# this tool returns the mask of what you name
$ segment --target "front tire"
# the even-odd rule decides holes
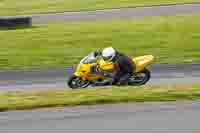
[[[67,83],[69,87],[73,89],[84,88],[88,87],[91,83],[89,81],[85,81],[81,79],[81,78],[74,75],[70,77],[69,78]]]
[[[144,85],[150,80],[151,76],[151,74],[149,70],[145,68],[144,70],[140,72],[135,75],[132,76],[134,77],[130,79],[129,84],[130,85],[135,86],[139,86]]]

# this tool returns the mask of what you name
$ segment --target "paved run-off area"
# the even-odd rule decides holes
[[[0,126],[1,132],[6,133],[36,133],[40,133],[44,132],[53,133],[57,132],[62,133],[70,132],[71,133],[100,133],[104,132],[115,133],[123,133],[121,132],[131,133],[135,132],[142,133],[188,133],[190,132],[195,133],[199,133],[200,128],[199,125],[200,119],[199,114],[200,106],[199,102],[178,102],[176,103],[155,103],[133,104],[106,105],[100,106],[79,107],[62,109],[58,109],[50,110],[48,109],[32,111],[12,112],[6,112],[0,113]]]
[[[169,16],[174,15],[183,14],[200,13],[200,4],[196,3],[197,4],[183,4],[171,5],[155,6],[131,8],[111,9],[104,10],[90,11],[74,12],[54,13],[45,14],[31,15],[33,24],[40,24],[51,23],[62,22],[87,21],[95,21],[106,20],[121,19],[136,18],[150,16]],[[8,16],[0,16],[0,18],[8,18],[13,16],[6,17]]]
[[[182,14],[200,13],[200,4],[183,4],[179,5],[173,5],[159,6],[145,7],[131,8],[104,10],[93,11],[77,12],[71,12],[57,13],[49,14],[37,15],[33,15],[32,18],[33,24],[44,23],[51,23],[69,21],[73,21],[71,22],[78,21],[96,21],[105,20],[122,19],[135,18],[151,16],[166,16]]]

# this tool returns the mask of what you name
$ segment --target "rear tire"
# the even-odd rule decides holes
[[[136,78],[134,74],[134,79],[131,79],[128,84],[132,86],[139,86],[144,85],[150,80],[151,76],[151,74],[149,70],[145,68],[144,70],[136,74]],[[144,77],[140,77],[138,76],[137,78],[137,75],[142,75],[140,74],[144,74]],[[138,81],[137,79],[138,77]]]
[[[84,88],[88,87],[91,83],[89,81],[85,81],[81,79],[81,78],[74,75],[70,77],[69,78],[67,83],[70,88],[75,89]]]

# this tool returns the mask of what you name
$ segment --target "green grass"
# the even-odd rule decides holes
[[[48,68],[61,68],[77,64],[80,60],[83,57],[93,50],[101,49],[108,46],[112,46],[131,56],[136,56],[148,54],[153,54],[156,58],[156,63],[200,63],[200,16],[198,15],[186,16],[160,17],[153,17],[137,20],[116,21],[108,22],[96,22],[74,23],[39,25],[29,29],[5,30],[0,30],[0,69],[19,69]]]
[[[39,0],[35,1],[35,0],[30,1],[26,0],[0,0],[0,15],[15,15],[34,14],[52,12],[74,11],[92,10],[101,9],[117,8],[124,7],[139,6],[150,5],[169,4],[194,2],[198,2],[198,0]]]
[[[180,86],[174,86],[152,87],[123,87],[125,88],[116,87],[104,89],[89,89],[73,91],[67,90],[61,90],[33,92],[0,92],[0,111],[15,110],[30,109],[48,107],[74,106],[80,105],[84,105],[105,104],[111,103],[134,102],[143,102],[162,101],[166,101],[189,100],[195,100],[200,99],[200,85],[195,85],[186,87]]]

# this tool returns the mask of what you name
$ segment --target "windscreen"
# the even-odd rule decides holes
[[[94,52],[91,53],[83,59],[83,63],[86,64],[96,63],[97,60],[95,56]]]

